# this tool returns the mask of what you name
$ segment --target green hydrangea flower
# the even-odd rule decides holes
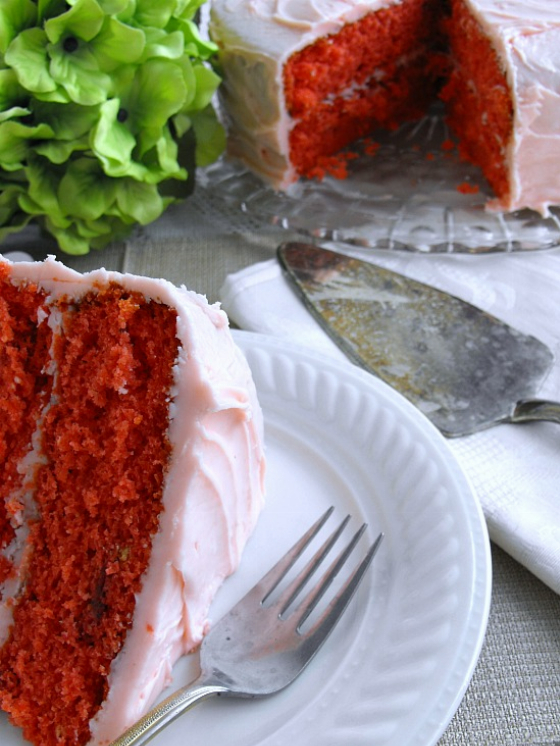
[[[0,240],[34,220],[54,236],[63,251],[79,255],[128,233],[135,224],[147,224],[159,217],[169,204],[189,194],[195,167],[211,164],[224,149],[225,136],[210,102],[220,80],[208,63],[216,50],[212,43],[201,37],[195,18],[202,0],[0,0]]]

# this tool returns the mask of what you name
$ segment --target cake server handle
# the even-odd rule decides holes
[[[117,739],[110,746],[140,746],[146,744],[168,725],[183,713],[205,699],[213,695],[224,694],[229,691],[227,687],[217,683],[211,683],[208,679],[201,676],[198,680],[181,688],[158,704]]]
[[[509,421],[515,423],[539,421],[547,421],[560,424],[560,402],[544,400],[522,400],[517,403]]]

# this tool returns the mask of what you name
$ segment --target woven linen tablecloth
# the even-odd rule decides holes
[[[560,746],[560,597],[495,544],[492,548],[493,570],[493,595],[487,634],[476,670],[459,709],[437,746]],[[213,301],[218,299],[219,291],[228,275],[252,264],[274,257],[277,245],[284,240],[301,238],[234,210],[228,210],[210,194],[198,192],[184,204],[173,208],[152,226],[138,231],[126,242],[113,245],[101,253],[93,253],[84,257],[70,257],[57,253],[54,247],[30,236],[15,237],[1,249],[23,248],[39,259],[50,253],[79,271],[85,271],[99,266],[153,276],[162,276],[205,294]],[[473,263],[484,258],[471,257]]]

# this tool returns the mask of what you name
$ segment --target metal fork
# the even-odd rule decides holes
[[[295,563],[322,528],[333,511],[332,506],[295,544],[279,562],[210,631],[201,645],[200,654],[201,673],[195,682],[180,689],[159,704],[115,741],[111,746],[139,746],[147,742],[185,711],[212,694],[251,698],[270,695],[288,686],[309,663],[339,620],[358,587],[380,544],[383,534],[379,534],[361,561],[315,622],[310,616],[348,559],[366,528],[364,523],[339,554],[304,600],[295,604],[304,587],[327,556],[351,519],[348,515],[328,537],[294,579],[272,601],[272,596]]]

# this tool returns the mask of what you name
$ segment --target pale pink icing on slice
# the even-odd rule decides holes
[[[223,579],[237,568],[244,546],[255,525],[263,503],[264,481],[263,421],[249,367],[230,334],[226,315],[216,306],[210,306],[203,297],[163,281],[99,270],[82,276],[50,258],[42,263],[19,263],[12,266],[13,282],[32,280],[54,297],[68,295],[77,299],[92,289],[113,281],[172,307],[177,313],[177,335],[182,346],[175,367],[169,436],[174,449],[165,485],[159,532],[154,536],[151,561],[138,596],[132,627],[121,651],[112,664],[109,679],[109,695],[91,724],[92,744],[108,744],[144,713],[169,681],[171,669],[178,658],[198,646],[207,628],[209,606]]]

